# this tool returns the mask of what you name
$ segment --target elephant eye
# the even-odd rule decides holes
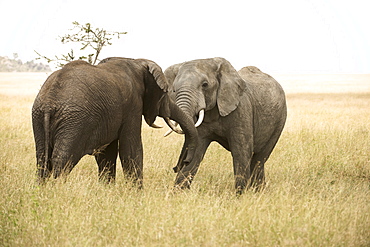
[[[206,82],[203,82],[202,86],[203,88],[207,88],[208,86],[208,82],[204,81]]]

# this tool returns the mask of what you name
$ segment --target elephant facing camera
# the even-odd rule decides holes
[[[197,128],[198,134],[198,144],[193,158],[187,165],[185,161],[187,154],[187,147],[184,145],[180,154],[177,165],[174,169],[177,174],[174,186],[182,188],[189,188],[210,143],[215,141],[232,153],[236,192],[240,194],[246,189],[253,187],[258,190],[264,187],[265,181],[265,174],[264,167],[280,136],[284,127],[287,115],[287,110],[285,94],[279,83],[272,77],[262,72],[256,67],[244,67],[238,73],[226,59],[217,57],[215,58],[194,60],[170,66],[164,73],[170,85],[169,92],[170,96],[192,121]]]

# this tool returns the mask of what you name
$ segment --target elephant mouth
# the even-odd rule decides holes
[[[169,120],[169,124],[166,120],[166,122],[170,127],[170,129],[164,134],[164,138],[165,137],[171,134],[173,131],[179,134],[184,134],[184,133],[181,128],[178,124],[177,122],[171,122],[171,120]],[[195,127],[199,127],[202,123],[204,119],[205,112],[204,109],[199,110],[198,119],[196,123],[195,122]]]

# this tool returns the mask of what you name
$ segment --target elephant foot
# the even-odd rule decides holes
[[[252,183],[251,182],[250,188],[255,192],[260,192],[264,190],[266,186],[266,184],[264,180],[258,180],[256,181]]]
[[[115,184],[115,177],[103,175],[104,176],[99,176],[99,182],[107,184]]]
[[[237,196],[241,196],[244,192],[246,190],[251,191],[256,193],[260,192],[264,190],[266,186],[266,184],[264,180],[259,180],[257,181],[251,181],[246,185],[248,186],[236,186],[236,194]]]
[[[190,186],[192,182],[193,177],[189,175],[190,176],[186,177],[181,176],[181,178],[177,178],[175,184],[174,188],[175,187],[177,189],[185,190],[186,189],[190,189]]]

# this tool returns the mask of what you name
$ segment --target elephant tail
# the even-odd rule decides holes
[[[45,156],[44,167],[47,167],[47,165],[49,161],[50,157],[49,156],[50,138],[50,114],[51,116],[50,110],[46,110],[44,114],[44,126],[45,144],[45,148],[44,152]]]

